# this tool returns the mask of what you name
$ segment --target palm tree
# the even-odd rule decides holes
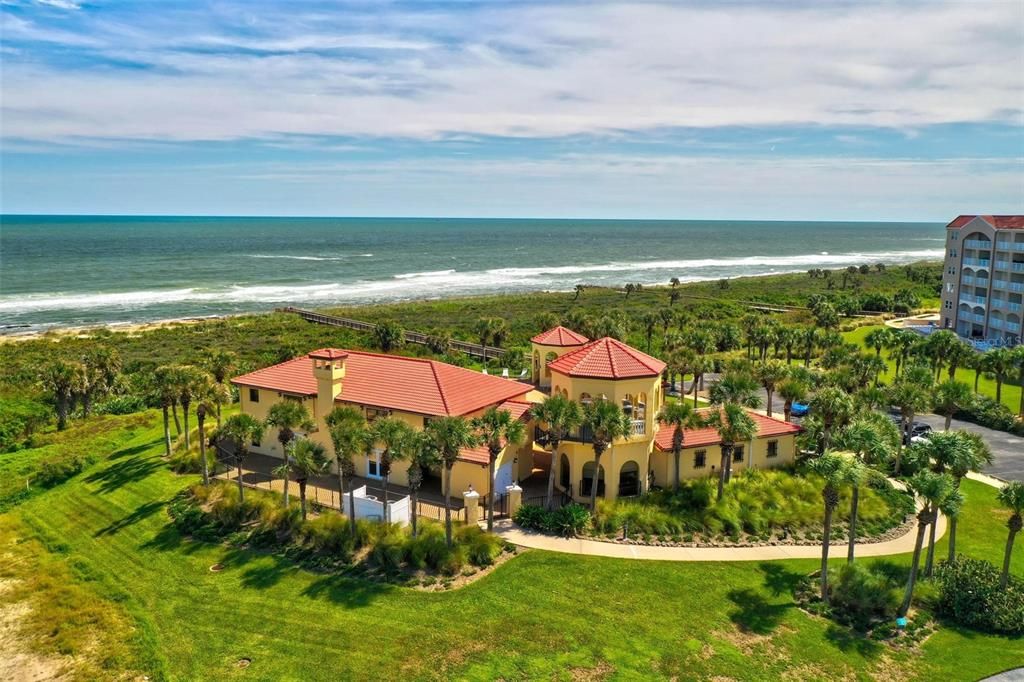
[[[715,367],[714,359],[702,355],[698,355],[691,360],[690,369],[693,376],[693,384],[691,388],[693,396],[693,405],[696,409],[698,405],[698,390],[703,387],[704,380],[704,376],[708,373],[713,371]]]
[[[165,454],[169,457],[172,453],[169,410],[177,399],[177,373],[175,367],[168,365],[156,367],[149,381],[149,391],[154,401],[158,403],[162,410],[165,447]]]
[[[220,349],[215,349],[208,352],[204,360],[204,363],[207,369],[213,376],[217,384],[224,386],[229,389],[229,399],[222,404],[230,403],[230,388],[226,383],[228,376],[237,369],[238,362],[237,356],[234,352]],[[222,403],[216,402],[216,414],[217,426],[221,427],[222,416],[221,409]]]
[[[401,326],[396,322],[392,320],[385,320],[376,324],[373,330],[373,335],[376,346],[383,352],[387,353],[403,345],[405,340],[405,333]]]
[[[972,346],[958,338],[955,343],[950,345],[946,352],[945,360],[947,364],[948,380],[954,380],[957,368],[969,366],[971,360],[976,356],[976,352]]]
[[[703,426],[703,419],[688,402],[681,401],[670,403],[666,403],[656,417],[660,425],[673,428],[672,449],[674,460],[673,492],[678,492],[681,475],[680,460],[684,446],[685,429],[695,429]]]
[[[245,413],[239,413],[226,420],[218,433],[220,439],[232,440],[235,447],[233,455],[237,469],[237,479],[240,501],[244,501],[244,488],[242,474],[242,467],[245,458],[249,452],[249,446],[251,442],[260,440],[265,430],[265,426],[263,422]],[[165,434],[167,429],[165,415]]]
[[[1022,528],[1022,514],[1024,514],[1024,482],[1014,481],[1005,485],[998,493],[998,499],[1001,504],[1011,510],[1011,515],[1007,521],[1008,535],[1005,551],[1000,583],[1001,588],[1005,589],[1008,582],[1011,559],[1015,536]]]
[[[932,396],[932,410],[945,417],[944,429],[948,432],[954,414],[964,407],[969,406],[973,400],[973,396],[969,386],[963,383],[950,379],[939,384],[934,388]]]
[[[444,468],[444,493],[446,542],[448,547],[452,547],[451,492],[451,472],[462,450],[474,447],[479,443],[479,439],[475,432],[471,423],[463,417],[449,416],[430,420],[425,429],[436,445],[437,451]]]
[[[985,370],[993,375],[996,382],[996,402],[1001,403],[1002,387],[1014,367],[1014,356],[1008,348],[997,348],[987,351],[982,357]]]
[[[631,430],[631,425],[628,417],[619,406],[605,399],[597,399],[583,407],[583,424],[591,433],[591,445],[594,452],[594,470],[590,493],[592,510],[596,509],[596,502],[598,486],[600,479],[600,459],[603,453],[613,444],[615,440],[627,436]]]
[[[585,289],[585,285],[581,284],[576,284],[574,287],[574,296],[573,301],[576,301],[578,299]]]
[[[1012,352],[1012,358],[1018,372],[1018,383],[1021,388],[1018,416],[1024,420],[1024,344],[1015,347]]]
[[[289,503],[289,495],[290,475],[293,444],[297,437],[295,430],[300,429],[307,431],[312,431],[316,427],[305,406],[300,402],[286,399],[271,406],[266,419],[266,426],[278,429],[277,440],[282,445],[283,459],[282,464],[274,470],[274,474],[282,477],[284,481],[284,504],[286,508]]]
[[[307,519],[306,491],[309,478],[323,475],[328,472],[330,463],[326,456],[326,448],[321,444],[308,439],[301,439],[292,450],[293,467],[299,488],[301,514],[303,521]]]
[[[646,344],[646,352],[650,354],[651,350],[653,335],[657,327],[660,323],[660,317],[655,313],[649,311],[642,316],[641,321],[643,326]]]
[[[395,417],[387,417],[375,420],[369,430],[364,444],[369,455],[378,443],[381,447],[379,463],[379,472],[381,477],[383,493],[383,516],[384,523],[390,523],[390,512],[388,500],[389,479],[393,462],[403,460],[408,456],[414,433],[413,429],[405,422]]]
[[[836,439],[838,447],[852,451],[856,459],[856,464],[849,467],[847,481],[851,486],[851,499],[848,540],[848,563],[853,563],[855,556],[856,534],[859,506],[859,488],[872,474],[871,465],[887,461],[898,446],[900,435],[894,424],[882,414],[869,412],[859,416],[844,429],[840,431]]]
[[[758,382],[746,372],[738,371],[729,371],[710,388],[709,395],[712,404],[718,405],[730,403],[753,409],[760,407],[761,401],[756,393],[759,387]]]
[[[354,476],[355,471],[353,456],[361,449],[367,438],[367,422],[361,410],[353,406],[336,406],[325,418],[333,448],[338,475],[339,495],[339,507],[343,507],[346,476]],[[352,537],[356,538],[356,522],[354,485],[349,486],[349,518]]]
[[[721,462],[718,485],[717,500],[721,500],[724,494],[724,485],[729,480],[731,473],[731,464],[733,452],[736,443],[749,441],[755,437],[758,431],[757,425],[747,412],[739,405],[735,403],[724,403],[719,410],[712,412],[706,423],[717,429],[721,446]]]
[[[792,408],[794,402],[801,402],[806,400],[809,390],[808,385],[799,379],[790,377],[786,379],[779,384],[778,389],[779,396],[784,402],[784,419],[787,423],[791,420]]]
[[[184,424],[184,444],[187,452],[190,448],[190,439],[189,416],[191,404],[203,390],[206,376],[199,368],[191,365],[182,365],[177,367],[177,400],[182,408]]]
[[[418,513],[418,492],[422,485],[425,471],[428,471],[439,462],[438,448],[430,434],[426,432],[416,432],[413,436],[409,451],[408,484],[410,492],[410,501],[413,512],[411,516],[411,532],[414,539],[418,534],[418,527],[417,523]]]
[[[926,369],[924,373],[914,370],[907,370],[903,375],[888,387],[888,395],[890,403],[898,407],[901,413],[903,438],[895,460],[894,473],[899,476],[901,468],[901,459],[903,446],[909,443],[914,418],[919,411],[926,409],[930,403],[931,394],[929,382],[931,377]]]
[[[214,382],[208,374],[197,388],[196,397],[197,401],[196,406],[197,425],[202,473],[204,485],[209,485],[209,468],[206,455],[207,436],[205,426],[205,421],[208,415],[215,407],[219,407],[225,394],[231,395],[226,385]]]
[[[115,349],[99,346],[89,350],[82,356],[82,364],[84,369],[81,390],[81,401],[83,417],[89,417],[93,400],[97,397],[108,393],[114,388],[122,365],[120,355]]]
[[[810,409],[821,421],[822,426],[821,435],[818,445],[818,452],[822,454],[831,447],[831,443],[834,431],[848,423],[853,414],[853,402],[848,393],[836,387],[828,386],[817,392],[810,401]]]
[[[898,331],[894,330],[888,342],[887,347],[890,352],[890,356],[894,361],[895,365],[894,370],[894,377],[899,377],[902,365],[910,355],[913,348],[919,343],[918,338],[914,333],[905,331]]]
[[[918,524],[913,555],[906,589],[903,601],[898,611],[898,616],[905,617],[911,606],[925,535],[929,525],[935,523],[939,507],[954,489],[952,479],[947,475],[924,470],[915,474],[909,482],[909,487],[922,499],[922,506],[917,515]]]
[[[549,510],[553,509],[554,496],[555,468],[560,444],[569,433],[581,425],[583,418],[583,414],[579,404],[561,395],[553,395],[545,398],[543,402],[532,407],[532,417],[542,425],[547,443],[551,451],[551,462],[549,469],[545,507]]]
[[[888,405],[888,400],[886,392],[884,388],[877,386],[867,386],[857,391],[853,396],[854,405],[857,410],[866,411],[871,411],[879,409]]]
[[[808,468],[813,472],[821,476],[824,481],[822,492],[824,507],[824,517],[820,577],[821,600],[827,604],[829,600],[828,581],[828,558],[831,539],[831,530],[833,513],[839,502],[839,490],[845,484],[862,475],[859,471],[853,474],[848,473],[851,463],[841,455],[831,452],[826,453],[808,463]]]
[[[767,393],[766,406],[767,415],[771,418],[773,407],[773,398],[777,385],[785,379],[789,374],[787,365],[780,361],[776,360],[769,360],[755,367],[754,372],[756,378]]]
[[[521,443],[525,436],[525,429],[523,422],[513,416],[510,411],[492,406],[473,422],[489,452],[488,471],[489,480],[487,498],[488,513],[487,522],[487,531],[493,531],[494,504],[495,500],[494,491],[496,461],[506,446]]]
[[[805,367],[809,366],[814,349],[818,341],[819,337],[817,330],[813,327],[803,327],[798,329],[798,343],[802,346],[804,351],[803,358]]]
[[[84,379],[85,368],[80,362],[61,360],[56,360],[45,366],[41,375],[41,381],[45,389],[52,394],[58,421],[57,426],[58,430],[65,430],[68,418],[74,406],[74,398],[79,392]]]
[[[865,335],[864,340],[865,347],[874,348],[876,352],[876,356],[880,356],[882,349],[888,346],[892,336],[892,330],[888,327],[882,326],[872,330]]]

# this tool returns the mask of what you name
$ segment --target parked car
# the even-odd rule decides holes
[[[912,425],[909,439],[904,435],[904,444],[906,445],[920,442],[931,437],[932,428],[928,423],[914,421]]]
[[[791,406],[791,416],[798,417],[803,417],[807,415],[809,411],[809,406],[810,405],[798,402],[793,402]]]

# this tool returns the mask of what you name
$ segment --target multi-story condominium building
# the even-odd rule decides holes
[[[954,330],[961,336],[971,340],[1015,345],[1021,341],[1024,312],[1024,215],[961,215],[947,225],[946,252],[942,284],[941,327]]]

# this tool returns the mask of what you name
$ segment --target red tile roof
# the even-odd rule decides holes
[[[667,367],[664,362],[643,353],[618,340],[606,337],[592,342],[553,361],[548,364],[549,369],[569,376],[594,378],[617,379],[652,376],[657,376]]]
[[[954,229],[958,229],[963,227],[976,218],[980,218],[996,229],[1024,229],[1024,215],[960,215],[948,224],[947,228]]]
[[[554,328],[532,337],[531,342],[543,345],[564,347],[579,346],[589,342],[588,338],[570,329],[560,326]]]
[[[756,438],[766,438],[799,433],[802,429],[801,426],[748,410],[748,413],[754,421],[758,430]],[[701,428],[684,430],[684,448],[719,445],[720,439],[717,430],[711,426]],[[656,434],[655,445],[661,451],[670,452],[672,447],[673,427],[661,426]],[[706,417],[714,408],[699,409],[699,413]]]
[[[485,465],[489,463],[489,451],[486,444],[482,444],[472,448],[465,448],[460,451],[459,459],[463,461]],[[501,409],[509,411],[513,417],[523,421],[528,421],[530,408],[532,407],[532,403],[514,400],[510,400],[502,403],[498,406]]]
[[[355,351],[331,350],[347,353],[345,377],[337,401],[398,410],[434,416],[462,415],[521,396],[532,390],[532,386],[431,360]],[[297,395],[312,396],[317,395],[317,383],[312,373],[312,359],[307,355],[231,379],[233,384],[261,388]]]
[[[311,358],[318,359],[325,359],[329,360],[346,358],[348,354],[347,352],[339,349],[329,348],[324,348],[313,351],[307,355]]]

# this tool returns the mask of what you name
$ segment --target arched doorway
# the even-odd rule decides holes
[[[618,497],[625,497],[640,495],[640,479],[639,475],[640,471],[637,462],[633,461],[629,461],[624,464],[620,470],[618,486]]]
[[[583,468],[582,479],[580,489],[580,495],[585,496],[590,496],[591,494],[594,476],[595,464],[593,461],[588,461]],[[597,473],[597,496],[604,496],[605,492],[605,475],[604,466],[601,466]]]
[[[571,484],[571,473],[570,462],[566,454],[562,453],[559,460],[559,484],[561,488],[568,490]]]

